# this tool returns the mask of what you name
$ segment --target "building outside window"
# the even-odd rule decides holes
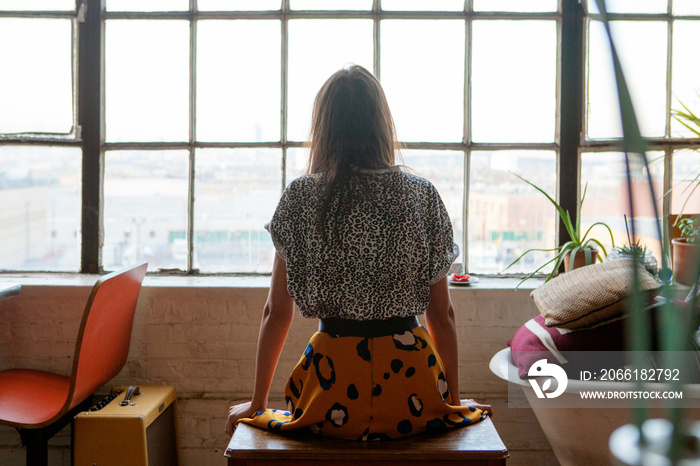
[[[532,253],[506,271],[506,267],[525,250],[554,248],[558,241],[556,212],[544,197],[515,176],[527,178],[554,197],[574,197],[587,185],[583,223],[607,222],[619,243],[626,242],[624,214],[627,206],[624,161],[618,143],[621,133],[609,52],[595,1],[558,0],[148,0],[0,0],[0,43],[4,44],[4,71],[0,76],[0,271],[109,271],[139,260],[148,260],[150,271],[174,269],[192,273],[270,273],[275,249],[265,229],[285,185],[303,173],[313,97],[328,76],[350,62],[371,69],[383,84],[394,115],[404,164],[436,185],[450,214],[463,270],[478,274],[528,273],[546,261],[551,252]],[[700,7],[692,0],[608,0],[613,29],[644,136],[651,139],[651,168],[657,199],[651,200],[642,184],[643,167],[633,167],[641,242],[661,253],[653,228],[653,201],[662,215],[700,210],[698,195],[687,190],[700,168],[700,155],[692,150],[693,136],[669,116],[668,107],[700,108],[700,66],[695,46],[699,37]],[[581,133],[574,132],[574,149],[566,149],[563,135],[571,110],[564,96],[581,94]],[[568,78],[561,62],[579,63],[580,84]],[[567,34],[572,30],[583,38],[580,52],[572,51]],[[575,166],[579,179],[560,174],[563,165]],[[584,13],[573,26],[566,15],[581,8]]]

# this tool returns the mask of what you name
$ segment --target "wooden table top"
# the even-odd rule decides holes
[[[238,425],[225,453],[226,457],[239,460],[248,460],[264,458],[268,460],[300,460],[305,459],[326,460],[339,459],[360,461],[364,460],[423,461],[462,461],[478,459],[503,459],[510,456],[489,417],[479,423],[440,434],[421,434],[398,440],[371,442],[357,442],[319,437],[308,433],[300,433],[282,434],[261,429],[244,424]]]
[[[22,286],[16,283],[8,282],[4,282],[0,281],[0,300],[14,296],[19,294]]]

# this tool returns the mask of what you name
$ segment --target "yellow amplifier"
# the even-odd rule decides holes
[[[112,388],[112,394],[88,410],[77,415],[74,420],[74,466],[175,466],[180,464],[175,389],[170,386],[121,386]]]

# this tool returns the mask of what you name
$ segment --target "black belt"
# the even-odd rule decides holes
[[[407,331],[410,331],[420,325],[416,316],[409,316],[405,317],[395,317],[387,319],[367,320],[355,320],[339,318],[324,318],[319,321],[319,332],[342,337],[346,336],[361,337],[378,337],[403,333]]]

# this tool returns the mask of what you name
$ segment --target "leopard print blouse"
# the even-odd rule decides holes
[[[381,319],[422,314],[429,303],[429,286],[443,278],[460,252],[453,240],[453,230],[448,214],[435,187],[427,180],[394,167],[386,170],[363,170],[349,180],[353,202],[347,217],[339,226],[339,235],[329,233],[326,245],[317,227],[317,217],[323,191],[322,174],[305,175],[292,181],[283,193],[272,220],[264,227],[269,231],[278,254],[286,261],[287,285],[290,294],[298,306],[302,316],[309,318],[335,317],[358,320]],[[326,223],[329,231],[334,227],[332,207]]]

